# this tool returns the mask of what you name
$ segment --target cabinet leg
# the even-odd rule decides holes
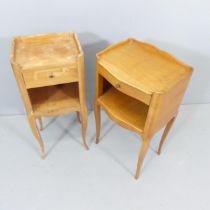
[[[149,139],[145,138],[143,138],[143,142],[139,153],[138,161],[136,171],[135,178],[138,179],[140,172],[141,166],[142,168],[143,161],[148,150],[150,142]]]
[[[100,143],[99,142],[100,134],[101,120],[100,107],[97,102],[97,99],[95,99],[94,108],[95,119],[96,129],[96,144]]]
[[[78,122],[81,123],[80,114],[80,112],[78,110],[76,113],[76,117]]]
[[[39,122],[40,130],[43,130],[43,125],[41,116],[37,117],[37,118]]]
[[[159,146],[157,153],[159,155],[160,155],[162,147],[163,144],[170,130],[171,129],[176,118],[177,117],[175,117],[171,119],[166,126],[166,127],[163,133]]]
[[[81,113],[82,117],[82,132],[83,144],[87,150],[89,149],[86,142],[86,137],[87,123],[88,113],[87,115],[87,110],[85,107],[84,111],[83,109]]]
[[[33,133],[33,134],[37,140],[40,146],[41,152],[41,158],[44,159],[45,152],[44,151],[44,144],[41,137],[36,125],[36,120],[34,116],[29,116],[28,118],[31,129]]]

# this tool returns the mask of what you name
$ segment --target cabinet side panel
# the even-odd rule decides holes
[[[19,88],[21,94],[25,107],[27,114],[31,114],[32,112],[32,107],[30,99],[27,91],[25,85],[23,77],[21,72],[16,65],[12,64],[11,63],[13,71]]]
[[[166,93],[162,94],[153,94],[146,122],[144,130],[144,133],[151,137],[158,131],[166,125],[171,119],[177,115],[179,107],[187,87],[191,74],[190,72],[184,79],[179,82],[171,89]]]
[[[155,132],[157,131],[166,125],[171,119],[177,115],[179,108],[180,105],[186,90],[190,77],[190,75],[178,83],[171,89],[165,94],[161,95],[160,98],[161,96],[159,107],[159,109],[155,124],[154,131]]]

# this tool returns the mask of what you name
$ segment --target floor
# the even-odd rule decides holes
[[[87,137],[90,150],[86,152],[81,144],[80,124],[76,120],[74,112],[69,116],[61,117],[54,119],[44,119],[45,130],[41,132],[45,143],[47,156],[44,161],[40,159],[38,145],[32,135],[25,116],[0,116],[0,210],[119,210],[206,210],[210,210],[210,104],[205,105],[183,105],[174,126],[165,143],[160,157],[155,153],[161,133],[157,134],[151,144],[150,149],[146,157],[140,178],[136,180],[133,178],[137,161],[137,157],[141,142],[138,135],[122,128],[110,121],[104,112],[102,118],[102,131],[100,144],[94,144],[95,137],[94,117],[92,111],[89,115],[89,123]]]

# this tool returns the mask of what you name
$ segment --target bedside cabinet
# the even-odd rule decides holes
[[[132,39],[130,39],[110,47],[101,52],[97,55],[96,72],[96,86],[95,109],[96,131],[96,143],[99,143],[100,129],[100,107],[102,107],[110,118],[121,126],[137,133],[142,137],[143,141],[139,154],[135,178],[139,177],[140,170],[145,156],[148,150],[150,142],[155,133],[166,126],[158,149],[158,154],[160,154],[163,143],[167,135],[170,130],[177,115],[180,104],[188,84],[192,72],[192,68],[182,63],[167,53],[149,44]]]
[[[13,41],[11,56],[11,63],[20,91],[24,102],[29,123],[33,133],[39,144],[41,149],[41,157],[44,158],[44,145],[36,124],[36,118],[39,122],[42,130],[42,116],[55,116],[67,114],[71,112],[76,112],[79,121],[81,116],[82,131],[83,143],[86,149],[88,149],[86,142],[87,112],[85,94],[84,65],[84,57],[83,52],[76,34],[74,33],[64,33],[60,34],[48,34],[29,36],[23,36],[15,38]]]

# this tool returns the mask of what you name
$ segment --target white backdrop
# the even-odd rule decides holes
[[[78,33],[85,53],[86,71],[86,88],[89,106],[92,103],[94,95],[95,71],[95,54],[109,45],[130,37],[149,42],[154,44],[161,48],[170,52],[186,63],[194,67],[194,73],[187,92],[184,99],[183,103],[210,103],[210,1],[208,0],[140,0],[78,0],[7,0],[0,3],[0,107],[0,114],[20,114],[24,112],[23,106],[17,86],[9,62],[10,44],[12,36],[54,32],[74,31]]]

